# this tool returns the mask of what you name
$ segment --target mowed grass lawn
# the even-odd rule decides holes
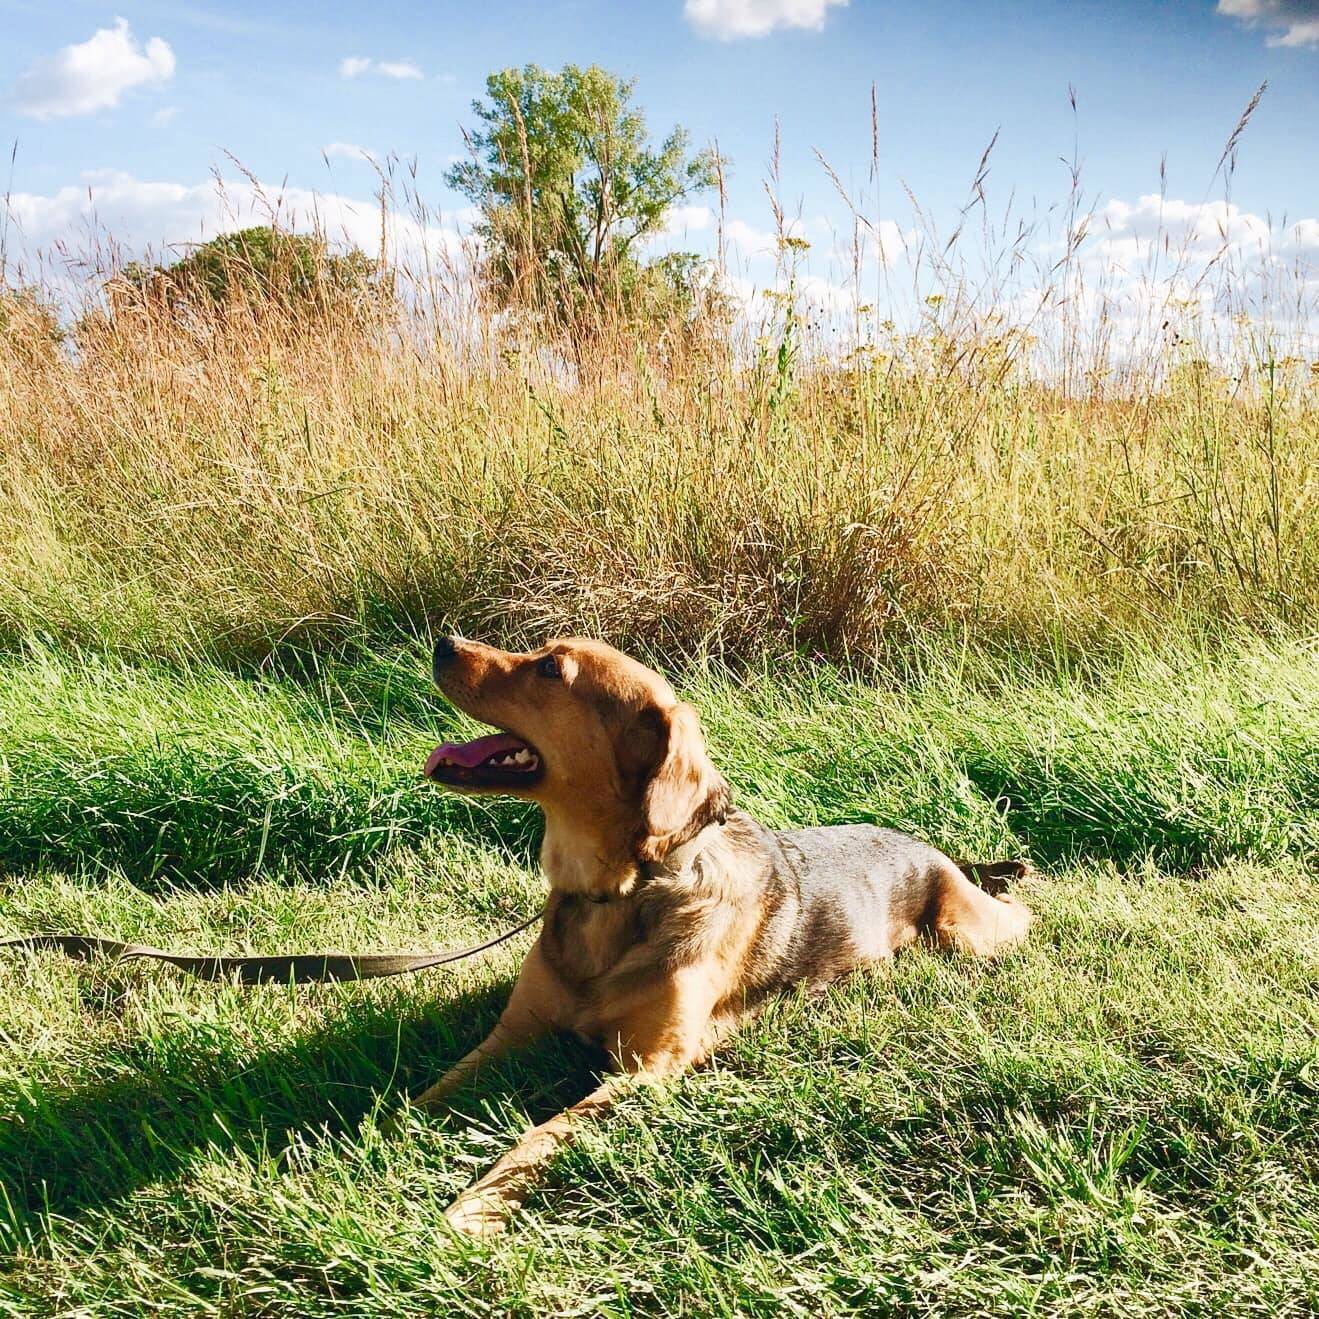
[[[487,1246],[453,1238],[442,1208],[529,1121],[546,1115],[589,1085],[586,1059],[557,1042],[489,1072],[451,1113],[385,1139],[375,1117],[470,1046],[494,1020],[527,937],[475,964],[377,985],[248,988],[200,983],[167,969],[11,955],[0,961],[1,1312],[11,1314],[422,1315],[495,1314],[1314,1314],[1319,1294],[1319,658],[1303,645],[1257,644],[1170,660],[1138,651],[1091,672],[956,657],[881,685],[791,663],[738,676],[695,670],[682,678],[740,803],[774,825],[869,820],[904,827],[964,856],[1031,855],[1041,871],[1022,891],[1040,917],[1029,946],[994,966],[916,951],[817,996],[782,998],[705,1069],[668,1088],[637,1092],[558,1161],[508,1237]],[[469,728],[427,690],[421,650],[280,677],[117,662],[34,648],[0,662],[0,933],[74,929],[198,950],[434,947],[511,925],[539,903],[535,813],[512,801],[460,801],[421,784],[417,768],[433,741]]]

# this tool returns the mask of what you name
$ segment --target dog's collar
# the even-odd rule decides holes
[[[642,864],[641,875],[646,879],[665,878],[670,879],[679,877],[689,870],[696,859],[714,840],[722,831],[725,821],[722,817],[713,821],[686,842],[671,850],[662,861]]]
[[[661,861],[639,863],[639,881],[624,893],[582,894],[585,899],[595,905],[602,905],[625,900],[635,895],[640,885],[657,878],[674,879],[688,871],[695,860],[723,829],[727,817],[720,817],[703,828],[689,840],[675,848]]]

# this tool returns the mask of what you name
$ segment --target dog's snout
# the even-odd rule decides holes
[[[441,672],[451,663],[458,653],[458,647],[456,638],[450,635],[442,635],[436,639],[433,654],[433,673],[437,681]]]

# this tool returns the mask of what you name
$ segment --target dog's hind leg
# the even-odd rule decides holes
[[[1014,877],[1027,872],[1023,862],[1007,862],[957,867],[949,864],[938,878],[931,927],[938,946],[988,957],[1004,952],[1025,940],[1033,915],[1019,899],[1006,892],[1006,877],[1000,873],[1006,867],[1012,868],[1008,873]],[[967,877],[967,870],[986,873],[987,883],[982,888]]]

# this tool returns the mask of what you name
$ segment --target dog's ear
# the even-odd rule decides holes
[[[627,757],[640,801],[641,820],[636,851],[639,861],[658,861],[728,811],[728,787],[709,759],[696,710],[684,702],[665,710],[653,705],[641,713],[629,731]]]

